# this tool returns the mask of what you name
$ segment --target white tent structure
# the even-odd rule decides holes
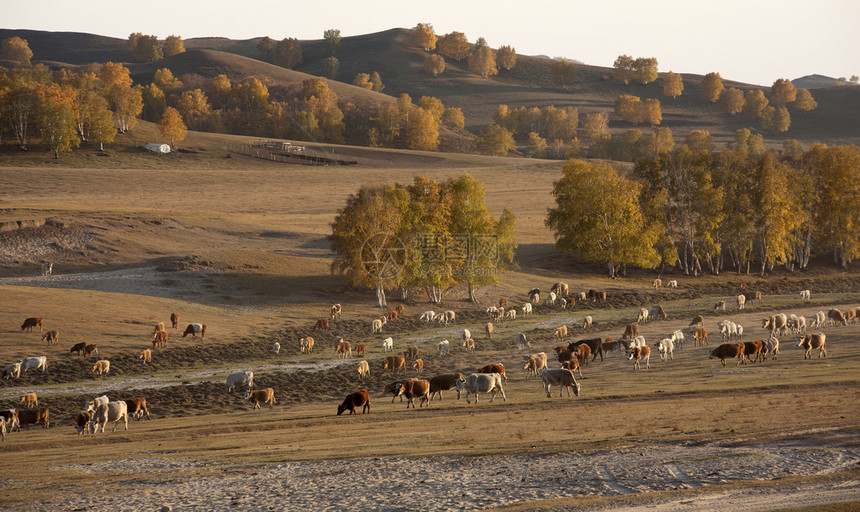
[[[149,143],[144,146],[144,148],[149,151],[158,154],[166,154],[170,153],[170,146],[167,144]]]

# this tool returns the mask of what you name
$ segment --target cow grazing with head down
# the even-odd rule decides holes
[[[178,328],[180,317],[177,313],[173,312],[175,313],[171,313],[170,317],[171,325],[172,323],[172,328]]]
[[[312,330],[312,332],[314,332],[325,329],[328,329],[329,325],[329,319],[327,318],[319,318],[316,323]]]
[[[147,419],[151,419],[148,409],[145,397],[123,399],[127,406],[127,413],[136,420],[141,419],[145,415]]]
[[[626,325],[624,333],[621,338],[623,340],[628,340],[633,338],[639,335],[639,323],[631,323]]]
[[[205,338],[207,326],[205,324],[193,323],[188,325],[182,335],[184,337],[190,334],[194,337],[198,334],[200,334],[202,339]]]
[[[128,407],[126,401],[113,401],[100,405],[96,410],[94,416],[94,428],[93,433],[97,432],[100,426],[102,434],[107,423],[111,421],[115,423],[112,432],[116,430],[120,420],[124,420],[124,425],[126,432],[128,429]]]
[[[106,375],[109,374],[110,368],[110,360],[97,360],[93,368],[92,372],[98,376]]]
[[[389,370],[392,374],[405,371],[405,357],[402,355],[395,355],[391,356],[388,356],[385,361],[383,366],[383,370]]]
[[[478,395],[480,392],[493,394],[489,402],[493,402],[496,395],[500,393],[506,402],[506,396],[502,384],[502,376],[498,374],[481,374],[475,373],[457,381],[457,389],[458,393],[465,389],[466,393],[466,399],[467,403],[471,403],[469,399],[469,394],[475,394],[476,405],[478,401]]]
[[[579,350],[578,347],[586,344],[589,348],[588,354],[591,358],[592,362],[599,355],[602,363],[604,354],[603,349],[603,340],[600,338],[594,338],[592,339],[587,339],[575,341],[568,345],[568,349],[573,352]]]
[[[143,364],[146,365],[146,363],[151,362],[151,355],[152,353],[150,349],[145,349],[140,353],[139,358],[143,360]]]
[[[45,341],[49,346],[57,344],[59,336],[59,332],[56,330],[50,330],[45,333],[42,337],[42,341]]]
[[[87,344],[84,348],[83,352],[83,356],[88,357],[92,356],[93,355],[98,356],[99,354],[98,344]]]
[[[551,398],[551,385],[559,386],[560,392],[559,397],[562,398],[565,387],[568,393],[568,397],[571,397],[570,389],[573,389],[575,396],[580,396],[581,385],[576,380],[572,371],[568,369],[546,369],[541,374],[542,381],[548,398]]]
[[[361,381],[365,377],[370,375],[370,369],[369,364],[366,360],[362,360],[359,364],[357,370]]]
[[[19,429],[20,431],[20,425],[26,425],[29,430],[29,425],[33,425],[42,423],[43,428],[49,428],[50,424],[50,418],[49,409],[46,407],[42,407],[35,409],[25,409],[17,410],[18,415]]]
[[[86,342],[80,342],[76,344],[70,349],[70,353],[77,353],[78,355],[82,355],[84,350],[86,346]]]
[[[358,391],[347,395],[342,404],[338,406],[337,415],[341,415],[345,411],[349,410],[351,415],[356,414],[356,407],[362,407],[362,414],[370,412],[370,406],[369,393],[367,389],[362,389]]]
[[[811,359],[811,353],[813,349],[819,349],[818,357],[827,357],[826,350],[826,336],[822,331],[817,333],[812,333],[797,337],[798,342],[796,346],[805,348],[804,359]]]
[[[303,353],[310,353],[312,352],[315,340],[309,336],[300,339],[300,351]]]
[[[33,328],[38,327],[41,333],[43,329],[43,323],[44,319],[41,317],[29,317],[31,318],[26,318],[22,324],[21,329],[22,333],[26,329],[28,332],[32,332]]]
[[[582,377],[582,367],[579,363],[577,359],[572,359],[561,363],[561,368],[569,370],[575,373],[577,370],[580,374],[581,379]]]

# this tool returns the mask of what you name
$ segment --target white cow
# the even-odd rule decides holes
[[[471,338],[471,333],[469,329],[463,329],[462,333],[461,334],[461,339],[463,340]]]
[[[493,393],[490,402],[493,402],[497,393],[501,393],[502,397],[506,402],[506,396],[502,384],[503,380],[501,375],[497,373],[481,374],[474,373],[464,378],[457,380],[456,388],[459,395],[465,388],[467,403],[471,403],[469,399],[469,394],[475,394],[476,404],[478,401],[478,392],[489,393]]]
[[[739,310],[744,309],[746,298],[743,294],[741,294],[737,296],[737,305]]]
[[[436,344],[439,357],[440,356],[448,355],[449,353],[450,348],[450,344],[448,340],[444,340]]]
[[[92,433],[97,433],[101,425],[101,432],[104,433],[104,428],[109,421],[114,421],[114,427],[112,432],[117,430],[119,420],[124,420],[125,431],[128,431],[128,417],[127,402],[120,400],[101,404],[95,412],[93,420],[94,428]]]
[[[525,303],[522,307],[522,312],[523,316],[532,314],[533,310],[532,304],[530,303]]]
[[[801,300],[810,301],[811,299],[811,291],[807,289],[806,290],[802,290],[799,294]]]
[[[638,313],[637,318],[637,323],[647,323],[649,317],[649,313],[648,309],[644,308],[641,308]]]
[[[824,311],[817,312],[813,321],[810,327],[818,328],[823,327],[827,319],[827,315]]]
[[[583,322],[583,329],[587,331],[593,326],[593,317],[589,315],[584,317]]]
[[[47,371],[47,360],[46,356],[37,356],[35,357],[29,357],[19,362],[22,371],[27,372],[33,369],[41,369],[43,373]]]
[[[645,338],[641,335],[637,335],[630,341],[628,345],[628,349],[631,350],[635,348],[641,348],[647,345]]]
[[[445,324],[443,325],[448,325],[448,323],[454,321],[456,318],[456,313],[452,310],[448,310],[438,316],[439,322]]]
[[[16,378],[20,378],[21,368],[21,361],[5,366],[3,373],[3,379],[9,379],[13,377]]]
[[[554,292],[550,292],[548,295],[546,301],[545,299],[545,304],[550,305],[555,305],[557,298],[556,294]]]
[[[383,349],[384,352],[388,352],[393,350],[393,338],[389,337],[382,341],[382,345]]]
[[[531,347],[531,345],[524,333],[520,332],[515,335],[515,342],[519,351],[526,347]]]
[[[576,396],[580,396],[581,385],[576,380],[572,371],[567,369],[546,369],[541,374],[542,381],[548,398],[552,397],[550,389],[553,385],[559,386],[560,390],[560,397],[562,397],[565,388],[567,388],[568,396],[571,397],[570,390],[572,387]]]
[[[670,280],[669,282],[668,280],[667,286],[668,288],[672,288],[676,289],[678,288],[678,284],[677,280]]]
[[[768,352],[772,354],[772,360],[776,359],[779,352],[779,340],[775,337],[771,336],[766,342],[765,341]]]
[[[46,277],[52,275],[52,271],[53,265],[52,263],[43,263],[41,266],[41,270],[42,276]]]
[[[238,385],[247,386],[249,390],[253,387],[253,379],[254,375],[252,371],[241,371],[229,375],[226,381],[226,388],[227,392],[233,392]]]
[[[275,355],[278,355],[281,347],[279,343],[278,342],[274,342],[272,346],[272,350]]]
[[[371,324],[371,327],[372,333],[378,333],[382,332],[383,323],[382,323],[381,319],[374,319]]]
[[[678,347],[679,349],[682,348],[684,339],[685,339],[683,331],[679,330],[676,330],[672,335],[670,338]]]
[[[419,320],[422,321],[429,322],[435,319],[437,314],[433,311],[426,311],[420,315]]]
[[[669,359],[674,359],[674,341],[670,338],[665,338],[654,345],[658,349],[661,361],[665,361]]]

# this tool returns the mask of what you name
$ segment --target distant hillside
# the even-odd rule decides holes
[[[759,129],[758,123],[747,120],[742,115],[730,116],[701,97],[701,75],[683,74],[685,92],[675,100],[662,95],[662,78],[646,86],[635,84],[625,85],[611,78],[612,68],[579,65],[577,81],[568,91],[555,86],[550,79],[549,70],[553,59],[518,55],[515,68],[485,79],[468,72],[466,62],[447,61],[444,73],[434,78],[423,71],[423,61],[428,53],[413,45],[411,30],[396,28],[376,33],[344,38],[335,55],[341,64],[336,82],[329,82],[341,100],[358,104],[369,101],[390,101],[402,94],[409,94],[416,103],[421,96],[437,97],[448,107],[460,107],[465,115],[467,128],[474,133],[489,124],[499,104],[511,107],[576,106],[581,114],[597,111],[613,111],[614,101],[621,94],[660,99],[663,112],[662,126],[671,128],[677,142],[694,129],[708,130],[719,145],[732,140],[734,132],[741,128]],[[156,63],[128,64],[137,83],[147,83],[158,68],[167,67],[177,76],[196,74],[207,79],[222,73],[236,81],[250,75],[265,77],[272,86],[293,87],[310,76],[323,74],[322,62],[327,56],[322,40],[302,41],[305,61],[293,71],[271,65],[271,54],[262,54],[256,47],[260,38],[239,41],[216,37],[186,39],[187,52]],[[860,87],[832,87],[834,79],[813,75],[795,81],[796,88],[809,88],[820,107],[812,112],[792,111],[791,129],[782,135],[764,134],[768,144],[780,144],[782,140],[795,138],[807,143],[822,141],[831,144],[860,144],[860,125],[856,114],[860,109]],[[112,60],[128,63],[131,59],[125,40],[85,34],[0,29],[0,40],[15,35],[28,39],[36,60],[82,64]],[[380,72],[385,88],[381,94],[350,86],[357,73]],[[616,118],[610,115],[610,129],[617,134],[632,128],[648,131],[647,126],[634,126]],[[724,86],[747,90],[758,86],[730,81],[724,78]]]
[[[849,82],[845,82],[835,78],[829,77],[822,75],[815,74],[809,75],[791,81],[796,88],[814,89],[841,86],[857,86],[857,84],[853,84]]]

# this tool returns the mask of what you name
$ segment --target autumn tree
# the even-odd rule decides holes
[[[439,144],[439,125],[435,118],[433,113],[419,107],[415,107],[409,115],[409,119],[406,125],[406,135],[410,149],[417,150],[436,151]]]
[[[469,43],[464,33],[455,31],[441,37],[438,42],[438,52],[444,57],[458,61],[461,61],[469,55],[470,47]]]
[[[563,60],[555,60],[550,67],[550,77],[553,83],[562,87],[565,91],[570,86],[574,84],[576,79],[577,73],[576,65],[573,61]]]
[[[545,158],[547,151],[547,141],[536,132],[529,133],[526,151],[526,156],[533,158]]]
[[[619,95],[615,102],[614,108],[617,115],[627,122],[635,124],[641,123],[643,119],[643,112],[641,106],[641,100],[638,96],[625,95]]]
[[[18,146],[21,150],[26,150],[30,125],[35,121],[37,109],[36,89],[40,82],[39,78],[27,68],[19,68],[11,71],[7,79],[0,83],[0,108],[4,121],[8,121],[14,137]]]
[[[142,91],[140,87],[132,87],[132,81],[129,70],[121,64],[109,62],[101,66],[99,76],[104,88],[104,93],[108,100],[114,115],[114,122],[120,133],[124,133],[135,127],[138,121],[138,117],[143,109]]]
[[[380,75],[377,71],[373,71],[370,76],[370,82],[372,85],[371,89],[376,92],[381,92],[385,87],[383,83]]]
[[[725,111],[730,114],[733,115],[737,114],[743,111],[744,103],[744,94],[739,88],[727,88],[721,96],[720,100]]]
[[[641,117],[643,122],[647,123],[653,127],[661,124],[662,120],[662,112],[660,102],[657,98],[649,98],[644,101],[641,106],[642,113]]]
[[[0,44],[0,60],[7,60],[25,64],[29,64],[34,52],[29,48],[28,41],[16,36],[3,40]]]
[[[776,264],[783,262],[790,257],[791,250],[789,235],[796,217],[788,187],[788,177],[789,173],[784,164],[780,163],[771,153],[766,153],[754,169],[754,185],[753,196],[756,215],[755,226],[761,266],[761,276],[764,277],[766,270]]]
[[[759,89],[750,89],[745,95],[743,112],[747,118],[753,120],[760,119],[764,110],[768,105],[769,102],[765,96],[763,91]]]
[[[214,108],[219,109],[225,108],[228,104],[232,95],[232,83],[226,75],[222,74],[211,79],[207,88],[207,94],[210,101]]]
[[[373,86],[370,82],[370,75],[366,73],[358,73],[353,81],[353,85],[362,88],[366,89],[371,90]]]
[[[685,139],[683,144],[685,145],[694,153],[704,152],[709,153],[714,151],[714,144],[709,131],[696,129],[690,132]]]
[[[418,23],[413,29],[413,39],[416,45],[422,48],[426,51],[430,51],[436,49],[437,38],[431,24],[427,23]]]
[[[443,125],[451,127],[463,129],[465,125],[465,118],[461,108],[455,108],[445,108],[441,118]]]
[[[80,141],[77,132],[77,114],[75,104],[76,95],[71,87],[53,84],[45,86],[39,86],[36,90],[37,101],[36,116],[41,136],[57,160],[61,151],[69,151],[74,147],[79,147]]]
[[[674,99],[681,95],[684,89],[683,80],[682,76],[671,71],[670,71],[663,77],[663,96],[670,96]]]
[[[181,37],[182,36],[170,35],[165,40],[163,44],[163,53],[164,57],[169,57],[186,52],[185,48],[184,43]]]
[[[104,144],[113,142],[117,133],[113,120],[113,115],[109,108],[109,104],[107,100],[101,96],[93,95],[91,98],[91,103],[86,104],[87,110],[85,114],[79,114],[79,131],[83,140],[99,145],[99,150],[104,151]]]
[[[274,45],[274,41],[267,36],[263,36],[265,37],[261,38],[257,45],[258,50],[263,53],[267,53],[271,51]]]
[[[171,149],[175,151],[176,147],[176,143],[183,141],[186,137],[187,131],[185,124],[179,112],[174,107],[167,107],[159,123],[159,128],[161,136],[170,143]]]
[[[340,30],[336,29],[329,29],[324,31],[323,39],[326,50],[330,55],[334,55],[341,43],[342,39],[341,35]]]
[[[807,89],[797,89],[796,99],[792,105],[795,109],[803,111],[809,111],[814,110],[818,106],[815,100]]]
[[[504,45],[499,47],[496,53],[496,59],[499,66],[508,71],[514,67],[516,63],[516,49],[508,45]]]
[[[161,90],[169,92],[174,91],[183,87],[182,82],[173,75],[170,69],[166,68],[161,68],[154,73],[153,83],[158,86]]]
[[[613,74],[614,78],[625,83],[626,86],[634,78],[634,69],[635,61],[631,56],[625,55],[620,55],[615,61],[613,65],[614,70]]]
[[[441,123],[442,116],[444,112],[444,106],[441,100],[437,98],[428,96],[422,96],[418,102],[418,106],[431,114],[434,120],[437,124]]]
[[[764,130],[776,132],[784,132],[788,130],[790,126],[790,115],[788,111],[785,107],[780,107],[776,108],[769,106],[762,111],[761,120],[761,125]]]
[[[444,72],[445,68],[445,62],[444,58],[440,55],[434,54],[430,54],[425,57],[423,65],[424,71],[431,74],[435,77]]]
[[[476,139],[476,144],[479,151],[484,154],[495,156],[506,156],[510,150],[515,147],[515,142],[513,136],[509,130],[495,123],[492,123],[479,133]]]
[[[717,102],[725,88],[722,82],[722,79],[719,73],[715,72],[711,72],[704,76],[701,82],[701,90],[704,98],[713,103]]]
[[[557,248],[582,261],[608,265],[610,278],[619,276],[622,266],[629,264],[652,269],[661,259],[654,248],[657,238],[657,230],[646,223],[639,201],[641,185],[620,176],[616,170],[605,162],[591,163],[579,160],[572,160],[565,163],[562,178],[554,184],[553,190],[556,206],[548,211],[546,226],[554,232]]]
[[[797,92],[793,84],[789,79],[776,79],[771,88],[771,102],[777,107],[783,107],[790,103],[795,101]]]
[[[471,72],[478,74],[484,78],[498,74],[495,53],[493,49],[488,46],[484,38],[479,38],[474,48],[468,58],[468,67]]]
[[[286,38],[275,44],[273,51],[273,63],[278,66],[291,69],[301,64],[303,59],[302,50],[301,46],[298,40],[294,38]]]
[[[551,105],[541,108],[541,114],[542,124],[541,134],[551,140],[566,140],[575,136],[577,130],[579,119],[578,111],[576,107],[571,107],[557,108]]]
[[[200,130],[212,112],[208,99],[204,91],[200,89],[191,90],[183,92],[178,101],[176,107],[186,125],[192,129]]]
[[[303,81],[304,110],[312,115],[318,122],[324,138],[329,142],[342,143],[344,126],[342,110],[338,106],[338,97],[328,86],[325,80],[321,78],[314,78]]]
[[[334,79],[338,72],[340,66],[339,61],[336,57],[330,56],[323,60],[323,69],[326,77],[330,79]]]
[[[400,133],[400,129],[401,125],[400,116],[397,106],[391,103],[380,103],[375,104],[371,112],[368,123],[369,124],[367,134],[368,144],[373,147],[383,146],[384,147],[391,147]]]
[[[608,114],[605,112],[586,113],[586,118],[582,128],[584,131],[586,136],[590,141],[593,144],[599,139],[609,133],[608,128]]]
[[[658,64],[657,59],[652,57],[653,58],[636,58],[633,64],[633,78],[643,85],[653,82],[658,78]]]
[[[155,35],[144,35],[140,33],[134,33],[129,36],[128,42],[128,46],[137,62],[153,62],[164,58],[162,44]]]

